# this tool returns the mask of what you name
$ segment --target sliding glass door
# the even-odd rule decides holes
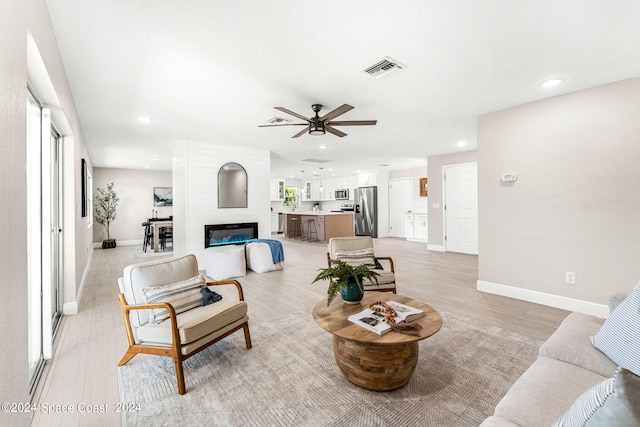
[[[29,90],[27,105],[27,204],[28,226],[27,234],[28,244],[28,280],[29,364],[30,392],[34,391],[46,359],[50,359],[52,354],[53,337],[62,315],[63,264],[62,203],[63,199],[62,174],[62,140],[52,124],[50,110],[43,107]]]

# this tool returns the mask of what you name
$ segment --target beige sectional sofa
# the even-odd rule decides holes
[[[592,396],[586,399],[580,397],[611,378],[615,378],[611,383],[617,382],[619,387],[622,383],[629,384],[634,393],[623,392],[618,394],[631,394],[631,403],[625,402],[627,409],[613,409],[619,412],[632,412],[619,417],[615,416],[613,423],[600,412],[600,421],[587,419],[577,425],[622,426],[632,427],[640,425],[640,378],[625,370],[618,370],[618,365],[594,346],[590,338],[599,333],[606,319],[575,312],[567,317],[553,335],[540,347],[537,359],[513,385],[496,407],[493,415],[482,422],[481,427],[524,427],[553,426],[569,409],[574,409],[576,400],[593,400]],[[611,312],[628,295],[615,293],[610,300]],[[564,421],[557,425],[576,425]],[[636,349],[640,343],[634,342]],[[612,411],[611,405],[606,409]]]

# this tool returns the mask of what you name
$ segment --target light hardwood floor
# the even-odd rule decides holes
[[[107,250],[95,249],[82,293],[79,314],[65,317],[58,332],[53,361],[48,363],[33,403],[41,405],[69,404],[76,409],[72,413],[48,414],[37,412],[32,421],[32,426],[116,426],[121,424],[120,415],[114,411],[119,397],[116,365],[126,350],[127,344],[123,323],[117,301],[118,288],[117,279],[126,265],[151,260],[134,258],[133,246],[125,246]],[[425,244],[409,242],[394,237],[374,240],[376,255],[391,256],[395,264],[398,293],[423,301],[439,310],[462,314],[470,319],[510,330],[536,339],[545,340],[569,313],[562,310],[479,292],[475,289],[477,277],[477,256],[428,251]],[[250,325],[278,318],[292,311],[311,311],[314,305],[326,295],[326,282],[310,284],[319,269],[326,266],[326,244],[315,242],[303,242],[280,237],[285,251],[285,270],[260,274],[249,272],[247,276],[240,278],[249,307]],[[92,405],[107,405],[107,413],[80,413],[77,409],[80,403]]]

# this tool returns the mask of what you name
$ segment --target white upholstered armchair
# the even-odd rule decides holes
[[[247,306],[240,283],[235,280],[224,280],[213,282],[206,282],[205,277],[199,274],[196,257],[192,254],[184,257],[159,260],[125,267],[122,277],[118,280],[120,289],[119,301],[125,325],[129,347],[117,366],[123,366],[136,355],[140,353],[172,357],[175,367],[179,394],[185,394],[186,390],[182,362],[204,349],[238,330],[243,329],[246,347],[252,348],[248,321]],[[204,296],[213,296],[208,301],[217,299],[216,295],[209,292],[213,287],[232,284],[237,289],[238,299],[225,298],[207,305],[202,305]]]
[[[377,284],[373,281],[366,279],[363,284],[365,291],[386,291],[396,293],[396,287],[394,265],[392,258],[376,256],[374,252],[373,239],[369,236],[358,236],[354,237],[341,237],[331,238],[328,243],[327,261],[330,268],[333,262],[343,261],[353,265],[366,264],[377,265],[375,270],[379,275],[377,278]]]

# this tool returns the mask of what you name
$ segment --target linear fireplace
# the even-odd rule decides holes
[[[204,226],[204,248],[224,245],[235,244],[245,244],[248,240],[258,238],[258,223],[252,223],[218,224]]]

